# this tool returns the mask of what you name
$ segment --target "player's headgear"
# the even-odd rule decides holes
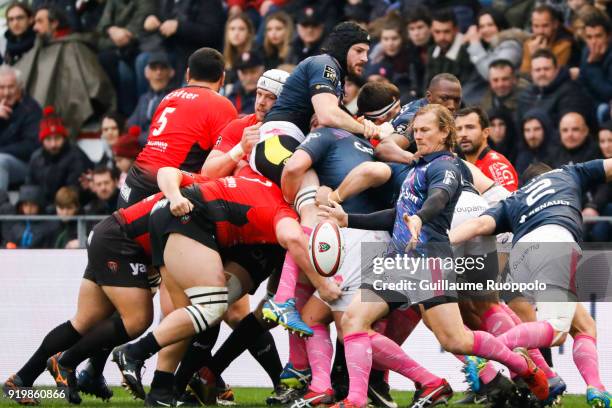
[[[346,75],[347,63],[347,53],[352,46],[359,43],[370,44],[370,37],[367,31],[354,22],[342,22],[334,27],[334,28],[327,38],[326,42],[322,48],[322,51],[336,58],[345,71]]]
[[[271,69],[264,72],[262,76],[258,79],[257,87],[265,90],[275,94],[277,98],[279,96],[286,81],[290,74],[288,72],[278,69]]]

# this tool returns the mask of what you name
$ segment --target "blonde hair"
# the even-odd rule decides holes
[[[433,113],[436,117],[439,130],[447,133],[447,137],[444,144],[448,151],[452,151],[456,144],[456,128],[454,118],[451,112],[445,107],[439,104],[428,104],[419,109],[414,116],[412,120],[411,127],[414,126],[414,122],[418,116],[421,116],[428,113]]]
[[[240,13],[229,18],[226,23],[224,35],[224,42],[223,53],[226,69],[232,69],[240,56],[243,53],[251,50],[254,41],[255,35],[254,27],[249,17],[244,13]],[[229,41],[228,33],[230,24],[234,21],[240,19],[247,27],[247,38],[245,44],[239,47],[233,46]]]
[[[286,12],[280,11],[269,15],[265,21],[266,35],[265,33],[263,46],[266,56],[273,56],[275,51],[277,52],[279,58],[283,61],[287,59],[290,49],[290,44],[293,37],[293,30],[294,32],[293,22],[290,16]],[[276,20],[282,23],[285,27],[285,35],[282,44],[279,46],[273,45],[267,37],[267,25],[271,20]]]

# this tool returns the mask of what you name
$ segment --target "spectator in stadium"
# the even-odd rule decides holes
[[[7,65],[1,65],[0,70],[0,191],[7,191],[10,186],[24,182],[27,172],[27,164],[33,152],[39,146],[38,137],[39,123],[42,115],[42,111],[37,102],[24,92],[23,85],[20,80],[18,71]]]
[[[54,232],[54,237],[52,247],[58,249],[75,249],[79,248],[77,222],[62,219],[59,223],[56,223],[57,228]],[[65,217],[74,216],[78,214],[80,210],[79,195],[77,191],[71,187],[61,187],[55,195],[55,212],[60,218]]]
[[[426,82],[429,83],[434,76],[441,73],[449,73],[454,75],[460,80],[462,84],[467,81],[474,69],[464,44],[463,36],[460,32],[455,15],[451,9],[444,9],[433,13],[431,30],[435,47],[430,48],[426,69]]]
[[[64,116],[66,126],[75,136],[89,119],[99,119],[103,113],[113,108],[116,103],[114,90],[111,83],[99,63],[96,55],[89,47],[94,45],[87,40],[88,36],[80,33],[72,33],[62,12],[52,6],[45,5],[38,9],[35,15],[34,29],[41,41],[37,41],[34,48],[24,55],[15,66],[23,73],[23,80],[28,93],[42,106],[52,105]]]
[[[610,44],[610,35],[612,27],[608,18],[601,13],[587,15],[584,20],[586,47],[583,51],[581,59],[579,81],[589,95],[593,100],[597,106],[597,117],[599,124],[610,118],[610,102],[612,99],[612,54]]]
[[[369,80],[375,80],[379,77],[387,78],[391,82],[399,88],[403,98],[401,103],[406,103],[415,98],[417,93],[417,81],[414,77],[416,70],[413,66],[418,59],[416,56],[411,54],[412,48],[408,46],[407,40],[404,35],[405,30],[405,26],[399,14],[393,13],[389,13],[383,20],[380,37],[380,42],[373,49],[370,54],[368,64],[365,71],[365,77]]]
[[[532,34],[531,38],[525,41],[524,46],[523,58],[520,70],[523,74],[533,74],[531,64],[536,52],[542,49],[547,49],[551,50],[556,59],[559,66],[566,66],[570,60],[572,49],[573,38],[571,34],[564,26],[557,11],[551,5],[543,4],[534,8],[531,14],[531,30]]]
[[[263,58],[257,51],[252,51],[243,53],[235,65],[238,75],[238,80],[233,83],[226,86],[225,93],[230,100],[234,105],[239,115],[242,116],[249,114],[254,113],[254,109],[258,80],[264,72],[264,63]]]
[[[565,164],[575,164],[584,162],[602,157],[598,146],[593,137],[590,136],[588,127],[584,117],[580,113],[571,111],[563,115],[559,124],[560,144],[553,152],[551,163],[553,168],[557,168]]]
[[[425,69],[428,59],[428,49],[434,45],[431,33],[431,17],[428,9],[422,5],[411,8],[406,14],[405,21],[407,28],[409,43],[412,50],[411,54],[414,58],[413,65],[415,69],[415,86],[418,95],[423,95],[426,87],[425,78]]]
[[[49,248],[52,244],[56,223],[51,222],[26,220],[12,223],[4,237],[3,247],[10,249]],[[22,185],[19,190],[19,196],[17,204],[17,215],[23,215],[34,216],[42,213],[45,204],[42,190],[39,186],[31,185]]]
[[[167,53],[161,51],[150,54],[144,73],[148,83],[148,91],[140,96],[136,107],[131,115],[128,119],[128,125],[133,126],[139,126],[141,130],[139,141],[142,147],[146,144],[151,121],[159,103],[170,91],[174,89],[172,81],[175,75],[175,71],[172,67]]]
[[[223,26],[225,22],[225,15],[222,0],[162,0],[158,2],[157,12],[147,16],[144,22],[144,28],[145,32],[140,39],[140,48],[142,52],[137,58],[136,67],[139,95],[147,91],[147,83],[143,73],[148,61],[149,53],[163,49],[170,54],[176,74],[174,81],[174,86],[179,86],[183,83],[186,70],[188,57],[196,50],[202,47],[211,47],[220,50],[223,44]]]
[[[360,89],[365,83],[362,77],[351,76],[347,76],[345,80],[344,88],[344,92],[343,105],[351,114],[355,115],[357,112],[357,101]]]
[[[128,134],[120,137],[112,149],[116,166],[120,173],[118,181],[118,187],[120,190],[125,181],[127,174],[141,149],[138,138],[140,131],[139,127],[133,126],[128,130]]]
[[[86,170],[91,168],[92,164],[84,152],[78,147],[72,144],[67,140],[68,132],[61,118],[56,115],[52,107],[45,107],[44,116],[40,124],[39,139],[43,146],[33,153],[29,163],[26,183],[40,186],[43,193],[43,200],[45,205],[52,204],[57,190],[63,186],[71,186],[78,187],[80,177]]]
[[[291,50],[291,42],[293,37],[294,27],[291,17],[286,13],[282,11],[278,11],[267,16],[265,22],[265,34],[263,44],[263,51],[265,58],[265,70],[276,68],[287,61]]]
[[[119,138],[119,136],[125,131],[125,119],[122,114],[115,112],[110,112],[103,115],[101,126],[101,138],[103,149],[103,155],[96,165],[97,166],[103,165],[109,168],[113,169],[114,167],[112,148]]]
[[[229,0],[227,3],[229,16],[233,16],[242,13],[248,15],[255,27],[259,27],[261,20],[271,13],[275,11],[287,1],[285,0]]]
[[[487,113],[491,124],[491,131],[489,135],[488,142],[489,146],[494,150],[499,152],[507,158],[511,163],[515,162],[517,151],[518,137],[512,112],[502,106],[502,107],[490,109]]]
[[[553,123],[559,123],[562,112],[573,111],[581,113],[583,117],[587,118],[587,123],[594,126],[595,122],[594,111],[591,101],[579,85],[571,79],[567,67],[559,66],[553,52],[547,49],[540,49],[533,54],[531,64],[531,75],[533,83],[518,96],[518,106],[519,118],[523,118],[526,111],[538,107],[547,113]]]
[[[118,178],[116,172],[105,167],[97,167],[93,170],[91,188],[96,197],[84,206],[84,213],[88,215],[111,215],[117,208],[117,203],[119,191],[118,186]]]
[[[33,13],[26,3],[14,1],[6,8],[5,16],[8,27],[4,35],[6,39],[6,51],[4,55],[4,61],[6,64],[13,65],[28,51],[33,47],[36,35],[33,29]]]
[[[137,100],[137,91],[135,83],[135,73],[134,66],[135,58],[138,53],[138,39],[144,31],[143,24],[146,17],[154,12],[154,3],[146,0],[132,1],[128,0],[107,0],[103,14],[97,26],[98,42],[98,59],[114,86],[118,97],[118,110],[126,116],[132,113]]]
[[[468,107],[460,110],[456,113],[455,118],[457,133],[457,143],[465,160],[473,164],[477,167],[488,177],[511,192],[518,189],[519,179],[516,171],[508,159],[502,154],[491,149],[488,143],[488,139],[491,132],[490,122],[485,112],[479,107]]]
[[[542,110],[537,108],[531,110],[526,113],[521,123],[521,130],[522,136],[519,151],[515,162],[515,166],[518,173],[521,174],[532,164],[539,162],[549,164],[550,160],[551,140],[556,139],[554,136],[554,127],[548,115]]]
[[[608,183],[599,186],[596,190],[593,196],[586,205],[582,213],[585,216],[612,216],[612,184]],[[607,121],[600,127],[599,134],[599,147],[605,159],[612,158],[612,121]],[[612,238],[612,224],[605,222],[594,223],[589,234],[594,242],[609,242]]]
[[[237,78],[236,65],[244,53],[252,51],[254,47],[255,31],[253,24],[247,15],[242,13],[230,17],[226,22],[225,29],[223,53],[226,64],[226,83],[234,82]]]
[[[61,13],[65,18],[65,22],[67,27],[72,31],[76,32],[80,30],[81,25],[77,10],[76,1],[72,0],[32,0],[32,6],[34,10],[37,10],[44,7],[51,7]]]
[[[510,62],[512,67],[517,67],[520,65],[522,56],[522,44],[524,35],[522,31],[517,29],[509,29],[509,25],[503,14],[494,9],[484,9],[479,13],[477,23],[479,24],[470,27],[464,36],[464,41],[468,44],[467,51],[474,66],[484,81],[489,79],[489,70],[490,64],[494,61],[502,59]]]
[[[516,69],[510,61],[502,59],[490,62],[488,73],[488,88],[481,101],[480,106],[487,110],[494,108],[504,108],[514,113],[515,124],[517,119],[516,114],[518,106],[518,95],[522,92],[529,86],[529,82],[517,75]]]
[[[287,62],[296,65],[303,60],[311,56],[319,54],[324,37],[324,17],[320,15],[317,8],[311,7],[305,7],[298,12],[297,19],[297,36],[291,46],[291,52]]]

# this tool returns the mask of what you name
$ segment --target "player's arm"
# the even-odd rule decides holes
[[[482,216],[469,220],[450,230],[448,235],[451,244],[454,245],[470,240],[478,236],[494,234],[496,227],[495,219],[489,215],[480,215]]]
[[[178,169],[170,167],[163,167],[158,170],[157,177],[157,182],[160,190],[169,201],[172,214],[176,216],[182,216],[191,212],[193,208],[193,204],[181,194],[180,188],[183,181],[183,173]]]
[[[409,164],[413,162],[416,156],[406,150],[410,144],[409,140],[404,136],[397,133],[392,133],[389,137],[382,139],[380,143],[376,146],[375,155],[380,161],[404,163]]]
[[[319,125],[326,127],[340,128],[348,131],[354,134],[362,134],[367,138],[378,137],[380,133],[379,127],[369,120],[364,120],[362,124],[340,108],[335,94],[326,92],[324,93],[318,93],[312,96],[311,99]]]
[[[227,135],[222,132],[218,146],[211,151],[203,165],[201,174],[214,179],[231,175],[236,168],[237,165],[244,157],[249,155],[253,147],[259,140],[259,129],[261,123],[244,128],[241,140],[230,148],[228,144],[230,135]]]
[[[606,176],[606,181],[608,182],[612,182],[612,158],[608,159],[605,159],[604,162],[604,169]]]
[[[327,202],[322,201],[323,204],[328,204],[329,200],[333,200],[340,203],[370,188],[381,186],[391,178],[392,173],[390,168],[387,164],[379,162],[365,162],[360,164],[349,172],[337,189],[330,191]],[[325,187],[321,187],[323,190]]]
[[[281,176],[281,187],[285,200],[289,203],[293,203],[298,192],[302,184],[304,177],[309,169],[312,167],[313,161],[311,155],[305,151],[300,149],[297,149],[294,154],[290,157],[286,163]]]
[[[308,251],[308,238],[297,221],[293,218],[289,217],[284,217],[276,223],[276,234],[279,244],[284,247],[291,256],[295,262],[318,291],[322,298],[327,301],[331,301],[335,300],[340,296],[341,292],[337,285],[334,285],[315,271],[310,261]]]

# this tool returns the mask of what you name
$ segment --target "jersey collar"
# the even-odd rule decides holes
[[[423,161],[428,163],[439,157],[446,156],[453,156],[452,152],[445,150],[441,150],[443,151],[434,152],[424,156],[419,159],[419,162]]]
[[[487,145],[483,150],[479,156],[477,160],[482,160],[492,149]]]

